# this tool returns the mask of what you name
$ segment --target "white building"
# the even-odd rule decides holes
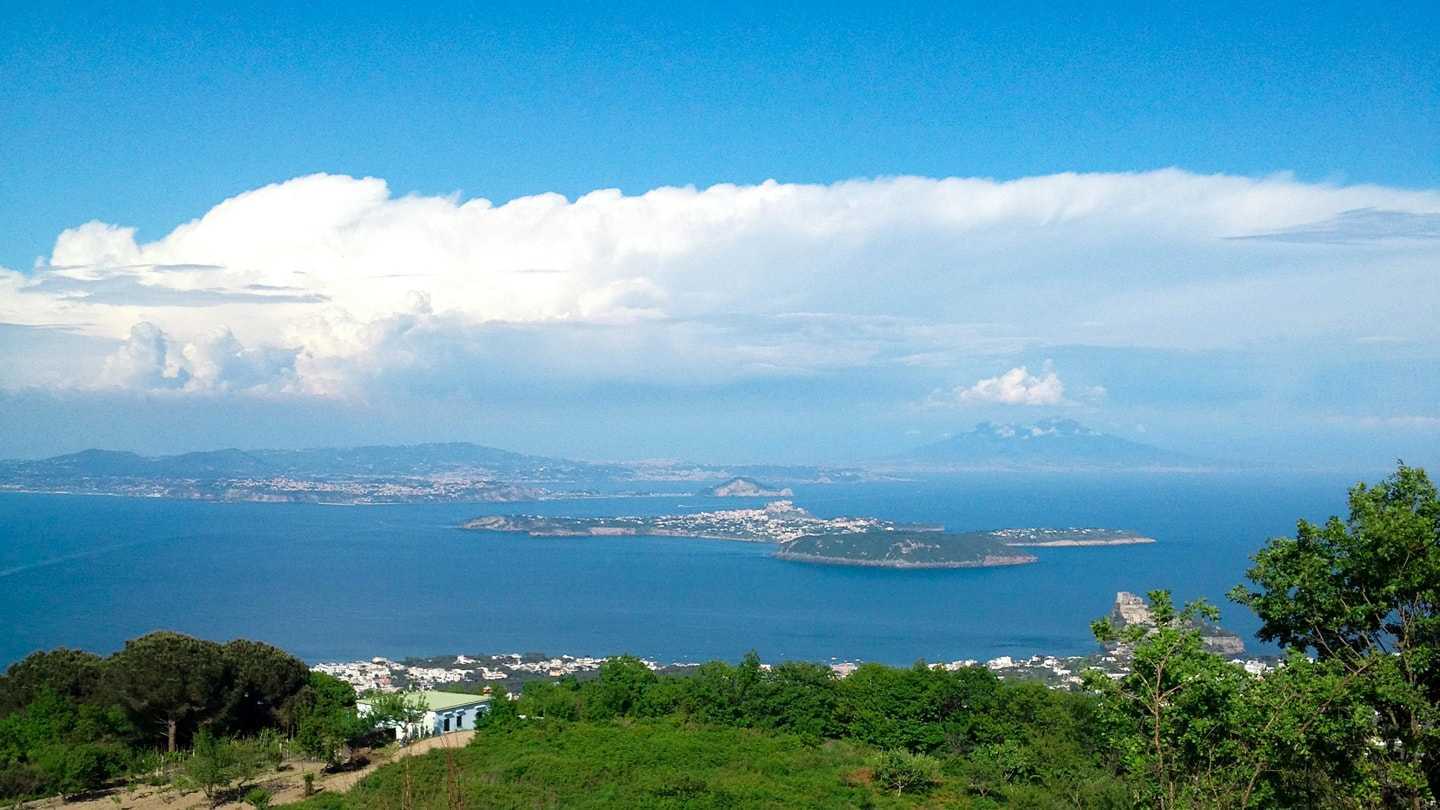
[[[425,711],[419,722],[394,726],[396,740],[413,739],[475,728],[475,721],[481,713],[489,710],[490,697],[480,695],[434,691],[419,691],[412,693],[424,699]],[[357,713],[363,716],[372,710],[371,704],[363,698],[356,701]]]

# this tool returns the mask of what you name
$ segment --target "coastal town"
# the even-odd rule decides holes
[[[543,488],[461,475],[439,475],[431,477],[323,478],[279,474],[260,477],[210,478],[186,478],[131,476],[0,476],[0,492],[102,495],[160,499],[266,503],[369,504],[447,502],[507,502],[544,500],[557,495]],[[565,492],[564,497],[582,497],[587,493]]]
[[[490,694],[498,685],[515,694],[529,681],[554,680],[568,676],[583,680],[597,675],[606,657],[509,653],[490,656],[455,655],[442,658],[394,660],[382,657],[358,661],[315,664],[312,669],[348,682],[358,693],[437,689]],[[1037,654],[1027,657],[997,656],[986,660],[962,659],[929,665],[934,668],[954,671],[970,667],[984,667],[1003,679],[1037,681],[1056,689],[1081,689],[1083,672],[1094,669],[1115,680],[1130,673],[1128,657],[1121,651],[1108,651],[1084,656],[1061,656]],[[1278,662],[1275,657],[1242,655],[1229,658],[1230,662],[1251,674],[1262,674],[1275,668]],[[699,666],[694,662],[663,663],[642,658],[650,669],[660,674],[683,674]],[[860,661],[836,660],[827,663],[838,678],[848,677],[859,667]],[[763,662],[760,667],[767,669],[772,665]]]
[[[551,517],[530,515],[486,516],[467,521],[462,528],[483,531],[522,533],[531,536],[673,536],[757,542],[785,542],[812,535],[860,534],[877,531],[941,532],[944,528],[937,524],[901,524],[873,517],[851,517],[819,518],[788,500],[777,500],[757,508],[704,511],[688,514],[583,518]]]
[[[380,657],[357,661],[322,663],[312,665],[312,670],[333,676],[353,686],[357,692],[376,691],[426,690],[441,688],[480,691],[493,685],[503,685],[515,691],[526,681],[561,678],[567,676],[581,677],[597,672],[608,658],[570,655],[550,656],[537,653],[504,653],[492,655],[460,655],[398,661]],[[693,667],[694,663],[665,665],[646,659],[645,664],[655,671],[677,671]]]
[[[315,664],[312,669],[335,677],[352,685],[358,692],[445,689],[489,693],[498,684],[515,693],[526,681],[595,677],[607,657],[563,655],[555,656],[531,652],[468,656],[462,655],[396,660],[380,657],[359,661]],[[1006,654],[985,660],[962,659],[930,664],[932,668],[952,670],[983,666],[1001,678],[1038,681],[1057,689],[1076,689],[1082,687],[1082,673],[1092,669],[1116,680],[1130,673],[1130,653],[1123,645],[1109,644],[1091,654],[1075,656],[1035,654],[1021,659]],[[1204,648],[1252,674],[1262,674],[1274,668],[1278,660],[1272,656],[1247,655],[1243,640],[1236,634],[1218,626],[1194,624]],[[1137,594],[1118,591],[1107,619],[1114,628],[1134,626],[1153,628],[1156,622],[1147,601]],[[662,662],[641,658],[645,665],[659,674],[682,674],[698,668],[699,662]],[[837,677],[843,678],[853,673],[861,663],[854,661],[833,659],[827,664]]]
[[[946,526],[936,523],[904,523],[866,516],[819,517],[787,499],[772,501],[762,507],[704,511],[692,513],[651,516],[563,517],[531,515],[497,515],[478,517],[462,524],[468,530],[527,534],[534,537],[593,536],[670,536],[760,542],[789,543],[804,537],[872,534],[887,532],[914,534],[946,533]],[[1078,546],[1153,543],[1154,539],[1124,530],[1088,527],[1084,528],[1014,528],[963,533],[968,536],[981,537],[1008,546]]]

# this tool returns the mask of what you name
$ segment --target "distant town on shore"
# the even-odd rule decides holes
[[[848,465],[718,464],[671,460],[598,462],[532,455],[463,442],[293,450],[235,448],[148,457],[126,451],[92,449],[49,458],[0,460],[0,491],[111,495],[196,500],[344,504],[452,502],[512,502],[685,493],[706,497],[791,497],[794,486],[905,480],[980,471],[1195,471],[1238,467],[1178,454],[1092,430],[1072,420],[1052,419],[1025,425],[983,423],[944,440],[885,457]]]

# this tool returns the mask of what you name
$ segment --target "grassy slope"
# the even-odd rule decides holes
[[[304,810],[383,809],[448,810],[447,756],[453,758],[466,810],[493,808],[669,808],[784,807],[788,808],[909,807],[942,804],[942,793],[919,798],[889,794],[868,782],[869,749],[842,741],[811,745],[796,737],[729,728],[699,728],[662,720],[611,724],[541,723],[501,732],[480,732],[470,746],[449,752],[437,751],[384,767],[344,795],[320,795],[298,806]],[[413,802],[404,801],[407,767]]]

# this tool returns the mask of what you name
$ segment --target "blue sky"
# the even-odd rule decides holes
[[[1432,4],[1080,9],[1034,6],[723,5],[441,6],[413,13],[363,5],[195,7],[11,6],[0,12],[0,267],[10,274],[0,290],[0,412],[27,430],[0,441],[0,454],[39,454],[104,443],[158,451],[219,444],[466,438],[529,449],[606,456],[846,458],[934,437],[987,417],[1026,420],[1056,413],[1178,448],[1339,464],[1435,453],[1440,425],[1436,332],[1424,313],[1434,298],[1440,178],[1440,11]],[[893,177],[980,178],[975,186],[893,185]],[[523,204],[490,217],[456,212],[475,199]],[[605,188],[625,196],[521,216]],[[696,196],[644,196],[668,186],[696,187]],[[174,230],[204,216],[199,235]],[[412,286],[373,281],[411,274]]]

